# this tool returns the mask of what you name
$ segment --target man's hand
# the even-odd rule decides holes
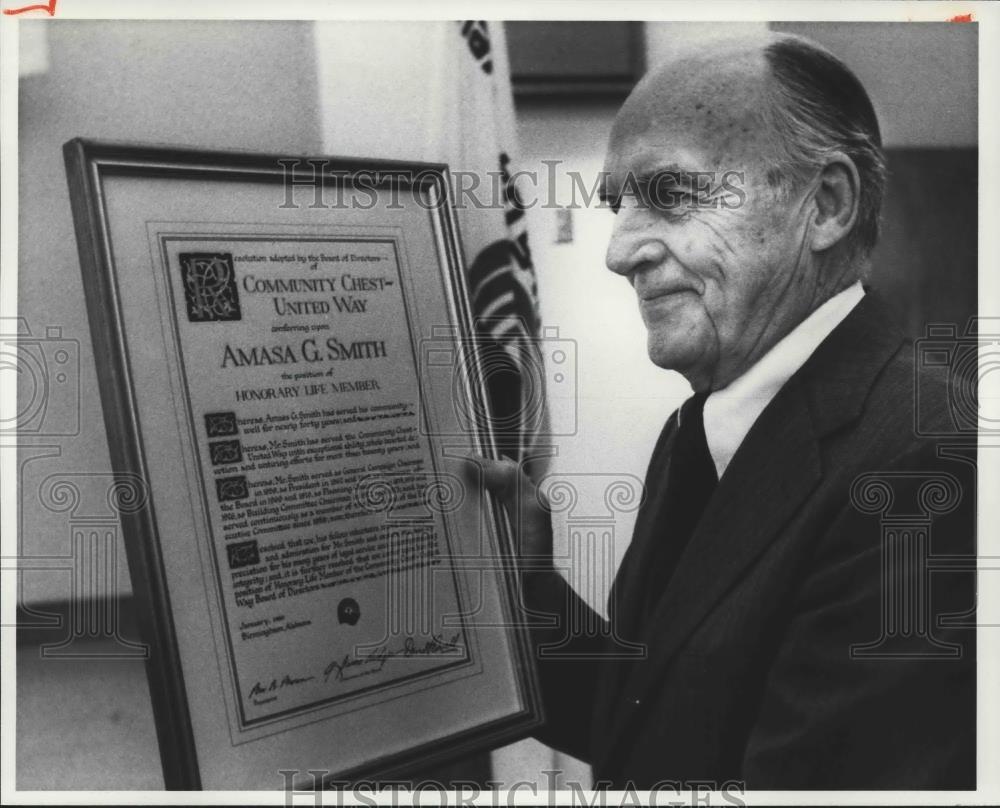
[[[510,459],[493,460],[483,457],[474,457],[469,461],[480,466],[485,487],[494,494],[508,512],[514,534],[514,541],[519,561],[529,569],[551,568],[553,545],[551,516],[543,494],[516,462]]]
[[[598,675],[606,662],[606,631],[601,617],[592,611],[574,592],[553,563],[553,533],[548,502],[537,486],[515,461],[509,459],[468,458],[470,474],[472,462],[479,465],[482,482],[509,514],[518,553],[522,587],[521,616],[529,625],[547,723],[535,733],[540,740],[583,760],[591,760],[590,738]]]

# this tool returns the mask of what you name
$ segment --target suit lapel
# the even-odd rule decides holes
[[[633,643],[638,642],[642,624],[642,598],[629,593],[640,593],[647,580],[645,561],[653,551],[655,542],[663,540],[663,529],[660,523],[670,455],[677,430],[676,410],[667,420],[651,456],[645,482],[644,500],[637,516],[632,538],[609,593],[608,611],[613,637],[609,644],[609,651],[615,651],[618,639]],[[592,746],[597,749],[606,734],[606,728],[618,706],[618,696],[625,676],[639,660],[629,659],[601,666],[596,691],[592,727]]]
[[[822,480],[820,438],[859,415],[875,377],[899,345],[902,335],[889,325],[887,309],[870,293],[827,339],[766,408],[741,444],[708,504],[706,512],[681,557],[657,609],[639,636],[648,647],[648,660],[624,670],[624,686],[602,717],[610,718],[611,732],[605,733],[603,748],[595,751],[599,770],[634,718],[644,711],[623,707],[637,700],[641,705],[663,677],[663,671],[683,643],[767,547]],[[627,588],[636,581],[646,547],[638,547],[630,560],[628,576],[621,580],[620,602],[631,620],[641,594]],[[662,530],[647,529],[646,535],[666,539]]]
[[[709,502],[704,517],[681,556],[674,573],[640,639],[648,648],[648,659],[627,670],[616,710],[609,711],[612,721],[608,752],[635,717],[643,712],[632,705],[644,703],[677,650],[761,552],[819,482],[821,475],[819,450],[809,415],[804,407],[801,389],[786,386],[779,394],[785,400],[767,408],[737,452]],[[637,592],[631,599],[641,600]]]
[[[677,430],[676,410],[667,421],[652,455],[645,481],[647,488],[643,505],[639,512],[633,531],[633,539],[628,548],[609,595],[608,612],[616,631],[627,640],[636,640],[641,626],[641,599],[628,596],[643,585],[645,578],[645,563],[655,542],[662,540],[663,527],[657,524],[663,506],[670,455]]]

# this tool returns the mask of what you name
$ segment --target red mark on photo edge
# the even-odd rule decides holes
[[[4,15],[14,15],[32,11],[46,11],[50,16],[54,16],[57,2],[57,0],[49,0],[44,4],[40,4],[30,5],[18,8],[6,8],[2,10]]]
[[[966,13],[968,14],[956,15],[948,19],[948,22],[957,23],[970,23],[973,21],[973,17],[972,13]]]

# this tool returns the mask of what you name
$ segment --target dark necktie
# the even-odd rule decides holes
[[[718,481],[714,463],[708,448],[704,429],[703,410],[708,393],[698,393],[684,404],[678,414],[679,424],[669,456],[664,464],[666,479],[653,529],[653,541],[650,548],[644,595],[644,612],[647,617],[654,611],[684,549],[695,530]]]

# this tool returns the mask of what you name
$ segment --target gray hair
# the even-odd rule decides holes
[[[789,180],[820,168],[834,151],[843,152],[855,163],[860,179],[858,218],[847,242],[852,254],[864,258],[877,243],[880,229],[880,212],[887,176],[886,164],[877,117],[867,92],[855,74],[839,59],[824,48],[804,38],[791,35],[781,35],[763,49],[770,70],[768,118],[778,136],[779,165],[767,174],[770,183],[787,187]]]

